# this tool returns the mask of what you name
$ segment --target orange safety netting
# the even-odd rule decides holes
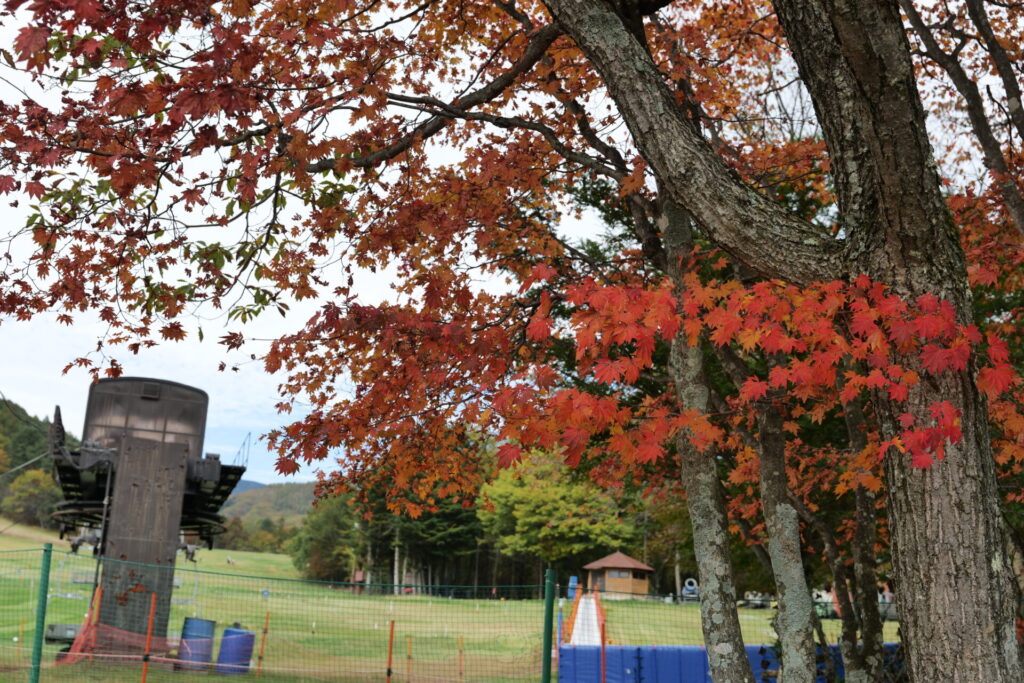
[[[86,659],[92,661],[97,658],[109,660],[139,661],[147,658],[152,661],[158,660],[173,661],[180,659],[190,660],[205,653],[208,661],[213,639],[204,639],[203,643],[196,639],[181,641],[177,639],[150,637],[148,645],[146,635],[123,630],[97,623],[91,623],[87,617],[69,650],[58,659],[58,664],[72,664]],[[170,656],[175,650],[179,650],[176,656]]]

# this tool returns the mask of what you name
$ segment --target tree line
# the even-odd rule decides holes
[[[438,500],[435,507],[414,517],[389,510],[382,494],[366,499],[350,494],[321,498],[297,529],[264,519],[246,529],[239,518],[228,522],[228,533],[217,540],[220,547],[288,553],[305,578],[341,582],[416,586],[421,588],[542,585],[544,569],[553,568],[563,586],[573,574],[585,580],[582,566],[619,549],[655,567],[651,591],[664,594],[679,593],[684,580],[696,573],[685,510],[670,496],[647,501],[635,491],[628,495],[604,489],[566,468],[558,457],[537,452],[515,471],[503,470],[470,501]],[[737,542],[746,590],[769,591],[772,584],[752,553]],[[277,545],[265,543],[274,537]]]
[[[57,527],[50,515],[62,496],[48,469],[48,460],[33,461],[48,451],[47,437],[49,422],[30,415],[18,404],[5,398],[0,400],[0,514],[14,522],[53,529]]]

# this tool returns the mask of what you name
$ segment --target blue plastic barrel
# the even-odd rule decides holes
[[[248,672],[250,660],[251,660],[255,641],[255,633],[241,629],[231,628],[226,628],[223,633],[216,669],[217,674],[243,674]]]
[[[178,655],[179,663],[177,668],[188,669],[203,669],[210,662],[212,657],[215,621],[186,617],[183,626]]]

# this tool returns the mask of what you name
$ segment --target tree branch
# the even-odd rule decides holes
[[[795,217],[745,183],[722,162],[681,109],[648,53],[607,3],[578,0],[544,0],[552,14],[586,54],[601,74],[642,155],[654,170],[669,196],[692,214],[705,233],[739,260],[760,274],[800,283],[841,278],[844,274],[840,260],[841,244],[818,228]]]
[[[1008,168],[1000,145],[993,132],[985,111],[984,103],[978,85],[966,72],[956,56],[944,52],[931,31],[926,25],[911,0],[900,0],[900,5],[925,49],[925,54],[945,71],[964,100],[970,122],[983,153],[985,167],[995,174],[1010,217],[1018,231],[1024,236],[1024,199]]]
[[[549,24],[537,30],[519,60],[510,68],[485,85],[458,100],[457,106],[463,110],[478,106],[494,99],[510,86],[520,76],[528,72],[542,57],[547,49],[562,33],[561,28],[554,24]],[[429,138],[444,128],[447,123],[451,120],[451,116],[435,115],[395,142],[366,156],[347,159],[342,162],[358,168],[369,168],[395,157],[409,149],[415,142]],[[308,173],[317,173],[334,169],[342,160],[332,158],[320,160],[305,167]]]

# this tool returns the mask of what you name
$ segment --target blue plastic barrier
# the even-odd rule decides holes
[[[254,647],[255,634],[249,631],[233,628],[226,628],[223,633],[216,669],[217,674],[247,674]]]
[[[605,654],[606,662],[606,683],[640,683],[640,661],[637,647],[629,646],[617,646],[613,649],[606,648]],[[600,658],[600,648],[598,648],[598,655]]]
[[[600,680],[600,646],[586,646],[560,645],[559,650],[558,671],[559,675],[558,679],[559,683],[592,683]]]
[[[179,649],[177,668],[195,670],[203,669],[211,660],[212,656],[215,621],[186,617],[183,626]]]
[[[702,646],[632,646],[610,645],[605,647],[605,683],[712,683],[706,652]],[[563,644],[559,646],[558,673],[560,683],[593,683],[601,681],[601,646],[578,646]],[[746,645],[746,653],[756,680],[761,680],[765,671],[778,671],[779,663],[775,651],[769,646]],[[839,678],[844,672],[838,646],[831,646],[830,650]],[[885,644],[887,662],[898,656],[898,644]],[[824,662],[819,662],[819,681],[824,682]]]

